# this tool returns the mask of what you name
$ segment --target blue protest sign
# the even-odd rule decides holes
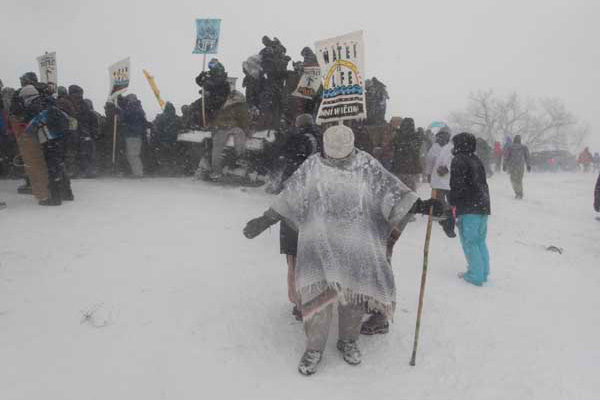
[[[218,51],[221,19],[196,19],[196,44],[193,53],[196,54],[216,54]]]

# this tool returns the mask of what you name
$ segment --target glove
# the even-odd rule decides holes
[[[249,221],[243,231],[244,236],[249,239],[253,239],[259,235],[271,226],[278,222],[281,218],[278,214],[271,210],[269,210],[262,216]]]
[[[507,170],[507,167],[505,163],[502,168],[503,172],[507,172],[508,168]]]
[[[430,210],[433,206],[433,217],[442,217],[445,215],[444,210],[442,203],[439,200],[431,198],[433,199],[424,200],[418,199],[413,206],[410,213],[417,214],[429,215]]]
[[[528,165],[527,167],[527,171],[530,172],[531,172],[531,166]]]

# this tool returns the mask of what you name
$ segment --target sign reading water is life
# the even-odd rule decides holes
[[[193,51],[194,54],[216,54],[218,51],[221,19],[196,19],[196,40],[195,47]]]

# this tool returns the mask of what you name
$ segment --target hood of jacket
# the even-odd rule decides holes
[[[236,90],[236,91],[231,92],[231,93],[224,105],[223,108],[225,108],[238,104],[247,102],[246,101],[245,96],[240,92]]]
[[[453,154],[457,154],[464,153],[469,154],[475,152],[477,145],[475,136],[469,133],[464,132],[457,135],[452,139],[454,147]]]

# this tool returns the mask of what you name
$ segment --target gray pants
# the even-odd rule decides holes
[[[512,186],[516,196],[522,197],[523,195],[523,186],[524,168],[511,168],[510,171],[510,177]]]
[[[144,175],[143,166],[141,159],[141,155],[142,139],[138,137],[125,137],[126,145],[126,154],[128,162],[132,171],[133,176],[137,177],[141,177]]]
[[[333,317],[333,305],[329,305],[304,323],[304,327],[307,338],[307,343],[306,350],[324,351],[326,345],[330,327]],[[364,313],[364,305],[358,305],[348,304],[346,305],[338,304],[339,336],[339,340],[350,340],[355,341],[359,338],[362,320]]]
[[[212,141],[213,141],[212,156],[212,170],[216,173],[222,173],[223,164],[223,152],[231,135],[234,139],[235,151],[238,157],[243,154],[245,148],[246,136],[244,132],[241,128],[232,128],[230,129],[225,129],[217,130],[213,136]]]

